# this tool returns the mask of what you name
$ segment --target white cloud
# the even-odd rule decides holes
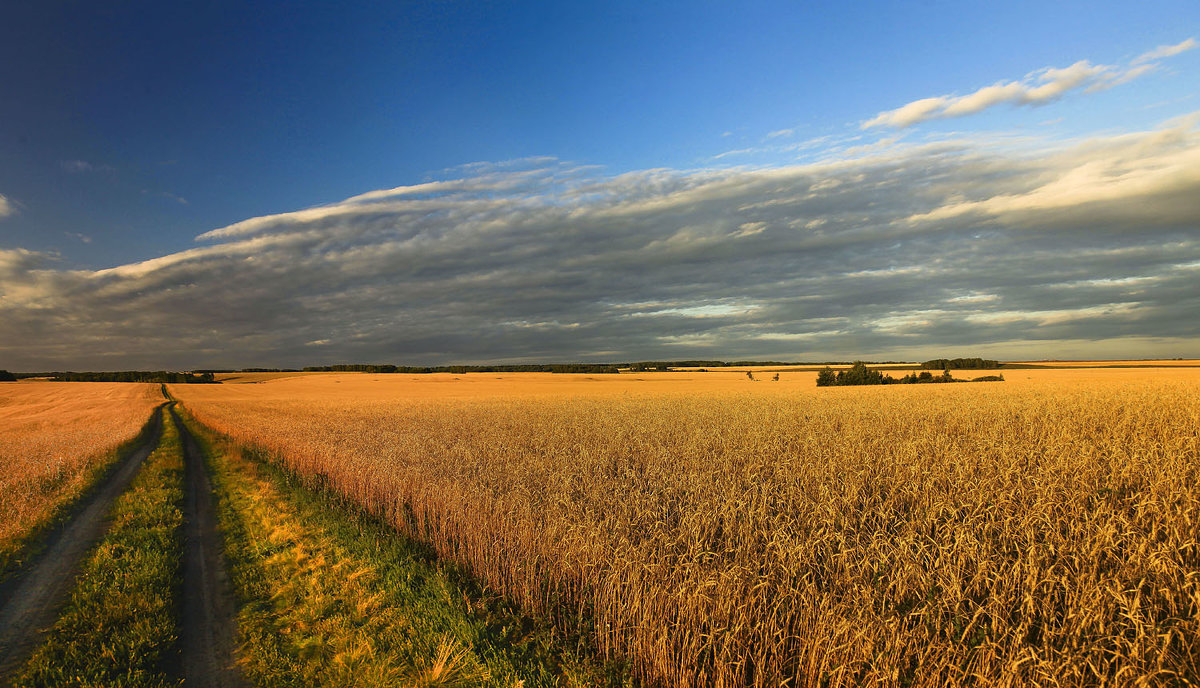
[[[902,128],[933,120],[967,116],[1003,104],[1015,106],[1037,106],[1052,102],[1073,91],[1095,92],[1126,83],[1140,77],[1156,68],[1155,60],[1172,56],[1196,47],[1197,43],[1190,38],[1176,45],[1163,46],[1139,56],[1125,66],[1095,65],[1084,59],[1064,68],[1047,67],[1028,74],[1023,79],[992,84],[965,95],[945,95],[919,99],[895,109],[882,112],[861,124],[862,129],[882,126]]]
[[[0,356],[10,368],[296,365],[357,361],[430,363],[496,360],[578,360],[600,351],[609,360],[730,357],[831,359],[867,355],[898,359],[914,352],[1032,350],[1048,358],[1092,340],[1105,356],[1153,337],[1156,349],[1127,348],[1127,355],[1183,355],[1196,342],[1192,314],[1200,310],[1199,265],[1200,134],[1193,117],[1159,130],[1096,138],[1036,155],[989,140],[883,147],[856,158],[765,169],[647,170],[610,177],[555,163],[484,167],[454,179],[368,192],[328,206],[250,219],[203,235],[206,244],[149,260],[102,270],[55,270],[51,256],[20,250],[0,251]]]
[[[2,218],[15,214],[16,211],[13,203],[5,196],[0,193],[0,218]]]
[[[46,255],[20,248],[16,249],[0,249],[0,276],[10,279],[40,264],[46,259]]]
[[[1194,49],[1200,45],[1194,38],[1189,38],[1177,44],[1160,46],[1135,58],[1131,63],[1135,65],[1177,55],[1183,52]]]
[[[977,200],[955,199],[937,208],[910,218],[909,222],[920,223],[958,217],[966,214],[1027,216],[1031,213],[1063,208],[1081,209],[1094,204],[1117,205],[1134,198],[1151,199],[1159,195],[1169,195],[1200,187],[1200,145],[1196,145],[1195,120],[1185,118],[1166,129],[1133,137],[1114,137],[1100,146],[1074,149],[1057,156],[1051,171],[1040,174],[1032,188],[1019,192],[1001,193]],[[1168,204],[1161,204],[1147,211],[1167,215],[1180,212],[1186,215],[1191,211]],[[1170,145],[1170,142],[1188,142],[1192,145]]]
[[[962,96],[941,96],[918,100],[896,109],[883,112],[862,124],[862,128],[885,126],[900,128],[911,126],[925,121],[965,116],[1005,103],[1016,105],[1039,105],[1054,101],[1070,91],[1086,87],[1089,91],[1106,88],[1129,80],[1146,71],[1145,66],[1123,71],[1104,65],[1093,65],[1086,61],[1080,61],[1066,68],[1047,68],[1031,74],[1023,80],[997,84],[981,88],[970,94]]]
[[[90,162],[76,159],[77,160],[67,160],[60,163],[61,168],[68,173],[79,174],[94,172],[110,173],[115,171],[115,168],[106,164],[94,164]]]

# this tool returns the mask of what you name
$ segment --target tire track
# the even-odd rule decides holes
[[[162,415],[161,406],[155,410],[150,422],[152,426],[149,438],[126,458],[75,507],[75,513],[47,535],[43,551],[0,585],[0,677],[6,676],[21,666],[37,646],[45,630],[57,620],[60,609],[73,589],[83,561],[109,528],[108,516],[114,500],[126,490],[146,458],[158,444],[161,434]]]
[[[183,580],[180,628],[180,673],[186,687],[234,688],[242,685],[240,672],[235,662],[236,634],[236,610],[225,567],[222,538],[213,501],[211,484],[200,446],[171,406],[171,415],[179,433],[184,452],[185,478]]]

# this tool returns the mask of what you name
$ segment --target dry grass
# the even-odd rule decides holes
[[[0,489],[0,555],[10,550],[19,539],[47,518],[57,505],[79,493],[86,485],[92,471],[120,445],[138,435],[154,407],[163,401],[159,386],[149,384],[28,382],[0,384]]]
[[[679,376],[635,390],[614,380],[619,391],[561,377],[564,392],[551,395],[536,378],[524,392],[514,376],[492,382],[494,394],[457,395],[450,382],[404,381],[405,376],[331,376],[232,388],[178,385],[173,388],[200,420],[240,440],[274,450],[299,474],[325,476],[335,488],[459,561],[536,613],[593,619],[600,646],[629,657],[645,678],[676,686],[1029,685],[1067,686],[1196,683],[1200,672],[1200,374],[1192,371],[1024,371],[1002,384],[816,389],[810,380],[770,383]]]

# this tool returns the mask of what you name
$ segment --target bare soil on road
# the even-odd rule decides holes
[[[178,429],[184,452],[185,472],[184,537],[182,606],[180,624],[181,675],[185,686],[207,688],[233,688],[243,684],[235,662],[236,634],[236,606],[230,589],[223,553],[223,542],[213,501],[212,487],[201,448],[172,407],[172,419]]]

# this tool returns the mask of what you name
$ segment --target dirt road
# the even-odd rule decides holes
[[[4,685],[4,677],[20,666],[36,647],[45,629],[55,622],[61,607],[71,592],[83,561],[107,530],[109,511],[115,499],[125,491],[147,457],[158,443],[161,433],[162,414],[156,411],[151,420],[153,426],[147,440],[133,452],[76,507],[74,515],[48,534],[44,550],[14,575],[0,584],[0,685]]]
[[[213,502],[211,483],[197,442],[172,408],[171,416],[179,431],[185,458],[185,488],[182,616],[180,622],[181,674],[185,686],[207,688],[230,688],[241,685],[241,678],[234,661],[236,638],[235,604],[230,589],[224,564],[221,535]]]

